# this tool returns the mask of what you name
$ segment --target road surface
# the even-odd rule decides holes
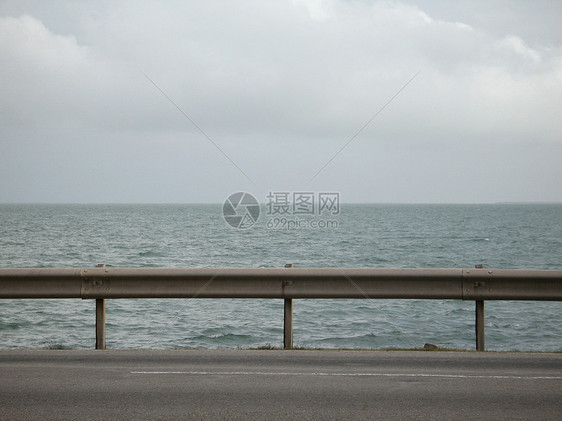
[[[381,351],[169,350],[106,351],[62,350],[17,350],[0,352],[0,419],[109,419],[132,420],[155,419],[407,419],[540,419],[549,420],[562,419],[562,354],[530,353],[424,352]]]

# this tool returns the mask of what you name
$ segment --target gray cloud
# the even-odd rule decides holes
[[[0,177],[0,201],[219,202],[232,191],[250,188],[263,198],[267,189],[339,189],[348,201],[451,202],[562,200],[560,105],[562,101],[562,35],[551,17],[560,7],[543,1],[532,8],[523,2],[472,2],[464,8],[433,0],[420,3],[398,2],[291,1],[283,2],[165,3],[64,2],[57,10],[40,2],[4,2],[0,7]],[[141,74],[146,72],[256,183],[253,187]],[[418,70],[421,74],[310,184],[308,179]]]

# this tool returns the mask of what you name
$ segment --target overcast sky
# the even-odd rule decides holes
[[[76,1],[0,1],[0,202],[185,203],[219,203],[234,191],[250,191],[263,203],[267,191],[339,191],[343,202],[447,202],[562,201],[562,1],[383,1],[259,0],[202,2]],[[350,142],[353,136],[376,114],[375,118]]]

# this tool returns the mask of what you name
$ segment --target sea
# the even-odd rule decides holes
[[[327,215],[287,215],[284,220],[261,204],[260,216],[242,227],[236,227],[224,217],[224,204],[0,204],[0,268],[91,267],[101,263],[113,267],[279,267],[292,263],[294,267],[453,268],[472,268],[480,264],[487,268],[562,269],[562,204],[341,204],[337,212]],[[283,347],[283,301],[274,299],[115,299],[106,301],[107,347],[113,349],[222,349]],[[475,302],[452,300],[298,299],[293,302],[294,345],[302,348],[359,349],[420,348],[428,342],[442,348],[475,349],[474,321]],[[0,349],[92,349],[95,344],[95,301],[75,299],[1,299],[0,304]],[[486,301],[486,350],[537,351],[562,351],[562,302]]]

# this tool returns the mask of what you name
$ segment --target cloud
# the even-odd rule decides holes
[[[74,36],[64,36],[53,34],[38,19],[25,15],[19,18],[6,17],[0,20],[0,53],[4,60],[2,68],[2,89],[5,94],[3,99],[4,105],[7,109],[17,115],[21,113],[21,120],[25,119],[25,124],[33,123],[36,119],[48,120],[54,117],[59,118],[70,108],[83,104],[86,97],[80,94],[83,89],[77,89],[81,84],[84,73],[90,73],[89,53],[87,48],[78,44]]]
[[[2,135],[0,146],[5,156],[26,156],[22,143],[50,143],[55,150],[73,158],[100,145],[119,154],[122,163],[133,157],[125,151],[142,146],[143,152],[134,159],[146,162],[154,156],[161,160],[148,169],[160,171],[169,166],[172,173],[196,174],[204,164],[216,168],[230,165],[142,74],[146,74],[221,147],[255,178],[280,184],[306,178],[306,162],[317,169],[345,143],[418,70],[420,74],[328,168],[344,180],[342,188],[357,184],[342,169],[351,157],[380,154],[394,160],[394,150],[407,157],[441,148],[441,161],[472,146],[490,145],[495,151],[515,145],[527,145],[530,160],[537,144],[560,145],[560,104],[562,100],[562,44],[546,40],[518,33],[517,27],[502,25],[502,31],[492,30],[472,15],[436,13],[441,9],[399,2],[300,1],[276,2],[226,2],[210,6],[196,2],[160,4],[119,2],[100,7],[95,3],[63,3],[56,15],[44,4],[2,6],[12,15],[0,17],[0,96]],[[199,154],[211,153],[205,163],[195,161],[187,168],[168,154],[159,153],[171,146],[187,145]],[[283,164],[278,160],[283,150],[298,150],[310,158]],[[148,170],[145,166],[129,163],[130,173]],[[208,181],[215,192],[221,189],[221,178]],[[560,186],[555,186],[548,197],[560,194]],[[107,168],[115,180],[120,178],[118,171]],[[408,190],[404,185],[400,192],[407,202]],[[452,170],[451,166],[443,166],[440,175]],[[237,178],[235,167],[226,177]],[[171,180],[161,175],[162,184]]]
[[[430,127],[451,126],[481,132],[479,121],[499,108],[503,115],[517,114],[530,103],[529,111],[550,109],[546,104],[536,104],[542,97],[545,103],[559,100],[560,49],[536,51],[515,35],[496,40],[485,33],[451,22],[436,21],[418,8],[397,3],[353,4],[329,4],[331,19],[318,19],[319,10],[329,8],[320,2],[304,2],[310,16],[300,14],[301,1],[293,7],[284,7],[282,17],[273,16],[278,10],[261,8],[245,16],[234,10],[191,7],[167,12],[150,7],[137,11],[128,7],[128,20],[119,25],[116,20],[125,18],[125,10],[116,11],[87,38],[97,40],[89,45],[80,44],[73,35],[62,36],[46,28],[42,22],[30,16],[2,19],[2,54],[8,64],[4,85],[9,108],[51,121],[62,119],[85,120],[91,124],[127,130],[153,125],[155,129],[180,128],[185,122],[177,118],[142,76],[139,69],[144,71],[196,120],[221,132],[299,134],[325,136],[333,132],[337,138],[360,126],[414,73],[421,70],[416,89],[403,94],[396,115],[406,113]],[[380,119],[377,123],[388,133],[397,121]],[[502,118],[495,130],[512,131],[513,124]],[[557,123],[554,114],[540,119]],[[166,111],[160,113],[154,102]]]
[[[309,15],[311,19],[321,21],[328,19],[332,14],[332,2],[325,0],[293,0],[293,4],[302,7],[306,10]]]

